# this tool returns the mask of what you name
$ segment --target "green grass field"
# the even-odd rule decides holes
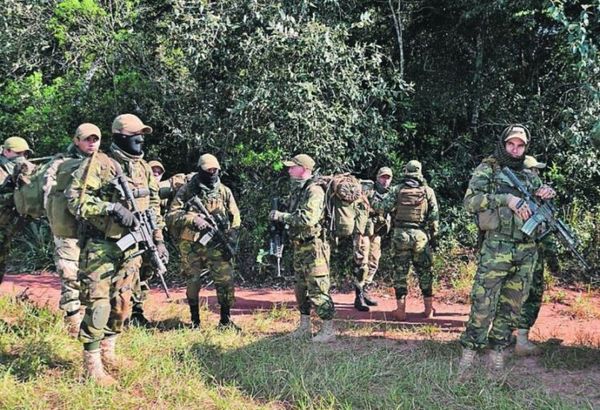
[[[466,382],[458,382],[456,375],[456,362],[460,349],[455,337],[449,340],[439,337],[441,330],[430,324],[409,329],[339,322],[341,336],[338,342],[325,346],[287,340],[283,335],[295,327],[296,313],[279,307],[266,311],[261,311],[243,319],[244,334],[240,335],[230,332],[221,333],[214,329],[215,317],[203,322],[208,324],[200,331],[178,328],[168,330],[131,328],[124,332],[117,348],[118,352],[134,360],[136,365],[115,375],[120,382],[117,388],[101,389],[82,378],[80,344],[66,335],[59,314],[35,307],[30,302],[1,297],[0,305],[0,407],[8,409],[254,409],[483,409],[578,409],[599,407],[600,356],[598,348],[544,345],[545,353],[541,358],[510,361],[505,375],[498,377],[489,376],[484,366],[479,366]],[[212,313],[202,310],[203,319]]]

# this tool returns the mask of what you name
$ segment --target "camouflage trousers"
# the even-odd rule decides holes
[[[79,240],[76,238],[61,237],[54,235],[54,261],[57,272],[61,280],[61,295],[59,303],[59,308],[68,314],[74,312],[79,311],[81,305],[80,300],[80,283],[78,277],[79,261],[80,253]]]
[[[538,258],[533,271],[527,296],[521,308],[520,314],[516,324],[516,329],[530,329],[537,319],[542,304],[544,287],[544,260],[542,251],[538,251]]]
[[[15,211],[0,215],[0,283],[1,283],[6,270],[6,265],[10,250],[12,241],[16,233],[22,230],[25,225],[25,220],[15,216]]]
[[[80,329],[79,340],[86,344],[100,341],[104,338],[121,332],[124,320],[131,315],[132,280],[139,270],[142,262],[141,256],[131,257],[137,250],[136,246],[123,254],[114,241],[94,238],[88,240],[82,252],[80,263],[81,300],[86,308],[84,318]]]
[[[381,255],[381,236],[377,235],[362,235],[358,234],[354,236],[353,245],[353,257],[355,268],[355,283],[358,287],[363,288],[371,284],[378,268]]]
[[[146,300],[150,289],[149,282],[153,275],[153,269],[151,263],[145,258],[143,258],[142,266],[139,271],[134,277],[132,281],[132,300],[134,312],[137,307],[141,309],[144,301]]]
[[[234,276],[234,267],[231,261],[226,258],[221,250],[217,248],[204,246],[198,243],[185,240],[180,240],[179,247],[181,257],[180,261],[181,273],[187,280],[186,296],[190,305],[195,305],[199,304],[199,293],[202,287],[202,279],[207,269],[215,286],[219,305],[227,307],[233,307],[235,300],[235,296],[233,280]]]
[[[460,339],[462,346],[471,349],[482,349],[489,346],[497,350],[501,350],[509,345],[513,326],[519,318],[522,305],[528,293],[533,271],[538,258],[537,247],[535,243],[518,243],[485,238],[479,256],[479,263],[471,294],[472,305],[466,328]]]
[[[307,240],[292,240],[293,255],[292,258],[293,269],[295,274],[295,296],[301,314],[309,315],[313,305],[317,314],[322,320],[329,320],[333,319],[335,312],[334,304],[329,292],[330,288],[329,266],[330,250],[328,243],[319,238],[314,238]]]
[[[432,261],[433,259],[431,247],[429,246],[427,234],[422,229],[408,228],[395,228],[393,233],[392,242],[394,273],[393,278],[396,298],[400,299],[408,294],[407,282],[407,278],[412,263],[418,279],[420,288],[424,297],[431,297],[433,294],[433,278]]]

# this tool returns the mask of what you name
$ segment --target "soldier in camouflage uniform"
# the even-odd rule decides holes
[[[6,260],[10,251],[10,245],[14,236],[22,227],[24,220],[20,217],[15,208],[14,197],[14,190],[17,182],[15,173],[19,174],[19,177],[32,174],[34,169],[34,165],[26,160],[27,156],[31,153],[28,143],[22,138],[18,137],[9,137],[4,143],[2,147],[2,153],[0,156],[0,282],[1,284],[6,268]]]
[[[229,328],[239,331],[239,327],[230,320],[230,311],[234,304],[235,299],[233,278],[234,274],[233,255],[214,237],[204,244],[200,243],[210,227],[207,217],[191,204],[190,200],[197,197],[219,224],[219,228],[232,244],[236,244],[241,222],[240,213],[231,190],[220,181],[219,175],[221,168],[217,158],[210,154],[204,154],[199,158],[197,174],[178,191],[170,207],[167,219],[170,234],[178,240],[181,257],[181,274],[187,278],[187,288],[186,293],[191,314],[192,326],[196,328],[200,327],[199,304],[199,293],[202,287],[202,277],[206,268],[210,272],[216,288],[217,298],[220,308],[219,330]]]
[[[552,235],[547,235],[538,242],[538,259],[532,274],[532,278],[527,298],[523,304],[520,315],[515,327],[516,331],[516,338],[515,353],[518,355],[538,355],[542,353],[541,349],[529,341],[529,331],[537,319],[542,304],[544,287],[544,269],[547,262],[550,271],[553,275],[557,275],[560,269],[560,267],[557,255],[556,243]],[[529,169],[536,174],[547,165],[541,163],[531,156],[525,156],[524,164],[525,168]]]
[[[49,190],[46,206],[46,212],[54,240],[55,247],[54,254],[54,260],[57,272],[61,279],[61,295],[59,306],[65,313],[65,322],[70,336],[77,337],[81,321],[80,310],[80,283],[78,279],[78,272],[80,252],[79,239],[79,225],[74,215],[68,211],[67,202],[64,191],[68,188],[72,181],[72,174],[81,164],[86,159],[99,149],[101,134],[100,130],[95,124],[85,123],[77,127],[72,143],[64,154],[55,160],[51,167],[55,168],[55,173],[49,170],[47,174],[54,174],[54,183]]]
[[[325,207],[325,193],[312,174],[315,164],[314,160],[309,156],[302,153],[283,163],[288,169],[292,184],[292,191],[289,199],[288,212],[273,210],[269,215],[270,220],[283,222],[289,226],[289,235],[291,239],[293,255],[292,261],[296,279],[295,294],[301,315],[300,325],[291,335],[296,338],[306,338],[311,336],[310,310],[311,304],[315,306],[317,315],[323,320],[323,325],[318,334],[312,340],[316,342],[331,342],[336,340],[333,321],[335,311],[334,304],[329,292],[330,288],[329,265],[330,249],[324,235],[323,222]]]
[[[436,240],[439,228],[439,213],[437,201],[433,189],[429,187],[422,173],[421,163],[413,159],[406,164],[401,183],[391,188],[384,200],[374,203],[373,207],[381,212],[390,212],[393,216],[394,231],[392,237],[394,272],[394,284],[397,307],[392,313],[393,318],[401,321],[406,319],[407,277],[412,263],[418,278],[420,287],[424,300],[424,316],[431,319],[435,312],[433,308],[433,277],[432,264],[433,258],[432,243]]]
[[[353,243],[354,251],[354,261],[356,277],[355,280],[355,295],[354,307],[360,311],[369,311],[369,306],[377,306],[377,302],[369,297],[367,292],[368,286],[373,283],[373,279],[378,268],[381,255],[381,245],[382,235],[386,235],[389,231],[391,227],[391,220],[389,214],[381,215],[371,209],[369,219],[364,233],[355,233]],[[365,192],[370,204],[380,201],[387,195],[393,176],[392,170],[388,167],[383,167],[378,170],[375,183],[368,181],[368,184],[363,184],[363,189]]]
[[[531,210],[521,198],[519,191],[512,187],[502,171],[503,167],[509,167],[531,192],[543,199],[554,197],[556,193],[548,186],[543,186],[538,176],[524,166],[524,156],[531,140],[529,132],[524,126],[517,124],[506,128],[498,141],[493,155],[485,159],[474,171],[464,198],[464,204],[467,211],[477,215],[479,229],[486,233],[479,254],[479,263],[471,294],[472,306],[466,328],[460,339],[463,351],[459,364],[459,373],[464,375],[466,370],[472,366],[477,351],[491,346],[489,357],[493,371],[501,371],[504,367],[504,349],[510,344],[511,328],[519,317],[521,307],[528,293],[533,270],[537,261],[537,246],[534,239],[526,236],[521,230],[522,225],[531,215]]]
[[[99,152],[84,160],[81,165],[74,173],[72,182],[65,192],[67,197],[69,210],[85,224],[85,241],[80,260],[81,299],[86,308],[78,338],[83,343],[85,364],[88,377],[101,385],[107,386],[116,382],[104,369],[104,365],[113,368],[127,365],[126,361],[117,359],[115,352],[117,337],[121,333],[124,320],[130,315],[131,303],[132,279],[142,264],[137,245],[122,253],[115,242],[138,225],[138,220],[114,183],[117,174],[124,174],[136,196],[136,204],[140,212],[150,208],[156,213],[158,227],[153,234],[159,255],[166,261],[168,257],[161,229],[163,224],[159,208],[159,188],[148,164],[143,158],[144,135],[152,133],[152,129],[133,114],[124,114],[115,118],[112,127],[112,143],[108,155]]]

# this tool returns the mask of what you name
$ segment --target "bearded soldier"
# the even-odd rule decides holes
[[[524,166],[524,158],[531,141],[530,133],[524,126],[517,124],[506,127],[498,141],[493,155],[483,160],[473,173],[464,200],[465,210],[476,215],[480,231],[484,231],[484,238],[479,255],[479,263],[471,294],[471,310],[465,330],[460,339],[463,350],[459,365],[459,372],[462,376],[472,366],[477,351],[490,347],[489,358],[492,370],[501,371],[504,367],[504,349],[510,344],[512,327],[519,317],[522,304],[528,292],[533,270],[537,260],[537,246],[534,240],[521,231],[523,224],[531,215],[531,211],[518,190],[514,188],[502,170],[506,166],[519,178],[529,192],[543,199],[555,197],[555,191],[547,186],[543,186],[538,176]]]
[[[187,278],[186,292],[193,328],[200,328],[199,303],[199,293],[202,287],[202,279],[205,269],[209,271],[216,288],[218,302],[220,306],[220,316],[219,329],[232,329],[237,331],[241,330],[231,319],[230,311],[235,301],[234,284],[234,266],[232,261],[241,223],[240,213],[231,190],[221,182],[219,176],[221,168],[217,158],[210,154],[205,154],[199,157],[197,174],[177,192],[170,207],[167,219],[170,233],[178,240],[181,257],[181,274]],[[219,235],[208,237],[215,229],[220,230],[223,240],[219,241]],[[204,213],[202,208],[207,211],[208,215]],[[214,220],[217,226],[211,225]],[[205,243],[205,238],[209,238]]]
[[[116,117],[112,125],[112,144],[108,154],[98,153],[83,161],[82,165],[73,173],[73,180],[66,192],[69,210],[85,224],[84,245],[80,262],[80,275],[82,291],[82,301],[87,308],[80,328],[79,339],[83,343],[85,364],[88,377],[103,386],[115,384],[115,379],[105,371],[104,365],[113,368],[128,365],[124,359],[118,360],[115,354],[116,340],[122,329],[124,320],[130,316],[132,280],[142,264],[137,245],[122,252],[115,242],[138,226],[139,221],[132,211],[133,207],[123,196],[115,183],[117,175],[124,175],[135,197],[136,207],[143,212],[148,209],[155,213],[158,228],[152,233],[160,258],[167,261],[169,255],[163,242],[162,223],[159,207],[158,185],[147,162],[143,158],[144,135],[152,133],[152,128],[146,125],[136,115],[124,114]]]
[[[54,260],[57,272],[61,279],[61,295],[59,305],[60,309],[64,311],[67,328],[69,335],[77,337],[81,320],[80,312],[80,283],[78,277],[78,272],[80,252],[79,235],[79,225],[74,215],[68,211],[67,200],[64,193],[72,181],[72,173],[80,166],[84,159],[88,158],[98,150],[100,145],[101,131],[96,125],[89,123],[83,123],[76,129],[72,144],[68,148],[66,152],[51,165],[56,169],[54,176],[55,183],[50,189],[46,206],[48,221],[53,235],[55,247],[54,254]],[[48,176],[53,172],[47,172]]]
[[[393,216],[394,231],[392,237],[394,271],[394,285],[397,307],[391,314],[395,319],[401,321],[406,319],[406,297],[408,293],[407,278],[411,264],[414,266],[424,300],[424,318],[432,318],[435,313],[433,306],[433,276],[432,263],[433,259],[432,244],[436,239],[439,231],[439,211],[435,194],[423,176],[421,163],[416,160],[411,160],[406,164],[402,178],[401,183],[391,188],[385,199],[372,205],[380,212],[390,212]]]
[[[323,324],[318,334],[312,340],[316,342],[332,342],[336,339],[333,323],[335,310],[333,301],[329,293],[330,287],[329,267],[330,249],[325,237],[323,226],[323,221],[325,213],[325,192],[312,175],[315,165],[314,159],[305,154],[300,154],[283,163],[287,168],[293,186],[289,201],[288,212],[283,212],[276,210],[270,211],[269,220],[283,222],[289,226],[289,236],[292,242],[293,262],[293,269],[295,273],[295,295],[301,315],[300,326],[290,335],[295,338],[307,338],[311,336],[311,328],[310,315],[311,305],[315,306],[318,316],[323,320]]]
[[[388,214],[381,215],[374,211],[370,211],[369,218],[364,234],[356,233],[354,236],[354,261],[356,277],[355,282],[355,295],[354,307],[360,311],[369,311],[369,306],[377,306],[377,302],[370,297],[367,292],[368,288],[372,283],[378,268],[381,255],[381,244],[382,236],[388,233],[391,227],[391,221]],[[383,167],[378,170],[375,183],[370,182],[365,188],[366,195],[370,204],[383,200],[389,191],[393,175],[392,170],[388,167]]]
[[[0,156],[0,282],[1,284],[6,268],[6,260],[10,251],[10,245],[14,236],[22,225],[23,220],[16,211],[14,200],[14,190],[18,183],[18,179],[25,177],[33,173],[34,165],[26,160],[27,156],[32,152],[29,147],[28,143],[22,138],[18,137],[11,137],[6,139],[2,147],[2,153]]]

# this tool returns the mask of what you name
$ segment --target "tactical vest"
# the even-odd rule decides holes
[[[428,208],[428,204],[425,185],[416,187],[405,186],[398,191],[396,204],[395,221],[395,226],[421,227],[426,218]]]
[[[2,155],[0,155],[0,187],[3,187],[0,191],[0,227],[6,226],[14,222],[18,216],[14,206],[14,185],[8,180],[12,180],[12,176],[14,168],[14,163]]]
[[[306,182],[306,183],[302,188],[292,193],[289,200],[289,206],[288,208],[290,213],[294,213],[297,209],[302,208],[308,201],[311,194],[311,190],[317,189],[324,190],[314,178]],[[304,240],[319,237],[323,231],[322,225],[323,218],[325,215],[325,208],[324,211],[316,225],[308,226],[290,226],[289,230],[291,239]]]
[[[74,215],[68,210],[67,203],[67,199],[64,192],[70,185],[73,179],[72,173],[79,167],[85,158],[70,158],[63,161],[58,167],[56,174],[56,183],[50,190],[46,207],[46,211],[50,227],[54,236],[69,238],[78,238],[78,222]]]

